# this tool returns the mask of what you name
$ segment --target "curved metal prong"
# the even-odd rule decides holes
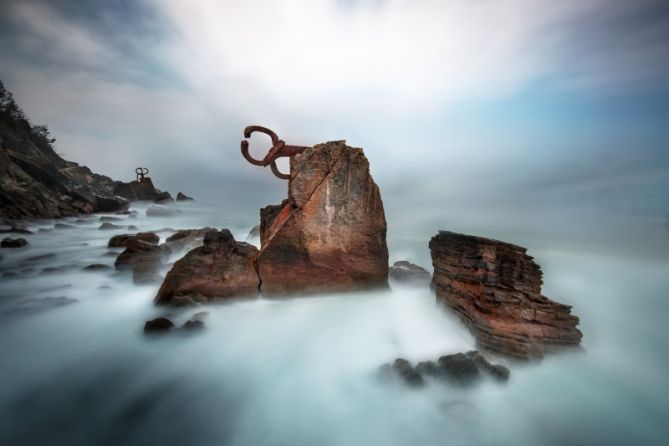
[[[288,180],[292,177],[288,174],[285,174],[279,171],[275,161],[272,161],[270,165],[271,170],[275,176],[276,176],[281,179]]]
[[[241,141],[241,150],[242,154],[246,160],[252,164],[260,166],[265,166],[265,165],[262,160],[257,160],[252,157],[249,153],[249,149],[248,148],[249,146],[248,141]]]
[[[247,126],[244,130],[244,138],[250,138],[252,133],[257,132],[263,133],[270,136],[273,145],[276,145],[279,141],[279,139],[275,132],[265,127],[260,126],[256,125]]]

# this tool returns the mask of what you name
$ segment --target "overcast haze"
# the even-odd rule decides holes
[[[280,199],[286,187],[266,170],[247,164],[238,153],[243,127],[257,123],[274,129],[289,143],[307,145],[338,138],[365,149],[395,229],[403,217],[431,232],[440,227],[474,231],[500,225],[507,232],[566,227],[565,233],[587,239],[602,233],[666,252],[669,197],[669,7],[662,1],[585,0],[556,2],[551,0],[449,1],[146,1],[3,1],[0,23],[0,77],[33,122],[47,124],[57,139],[56,148],[64,156],[117,179],[130,180],[137,165],[149,166],[154,182],[174,193],[179,189],[203,199],[254,209]],[[259,155],[268,142],[259,138],[252,143]]]

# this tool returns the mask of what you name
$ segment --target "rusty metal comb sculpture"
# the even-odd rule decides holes
[[[137,167],[135,171],[137,175],[137,182],[141,182],[144,180],[145,174],[146,176],[149,172],[149,169],[144,167]]]
[[[274,175],[281,179],[290,179],[290,175],[280,172],[276,164],[276,160],[281,157],[291,157],[302,152],[309,147],[303,146],[286,145],[284,141],[278,138],[275,132],[262,126],[253,125],[244,128],[244,138],[250,138],[252,133],[257,132],[263,133],[270,136],[273,145],[269,150],[266,156],[261,160],[254,159],[249,153],[249,143],[245,140],[241,141],[241,152],[245,159],[252,164],[265,167],[269,165]]]

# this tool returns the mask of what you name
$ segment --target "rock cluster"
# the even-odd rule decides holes
[[[481,348],[524,359],[540,357],[545,353],[562,347],[579,345],[582,335],[576,327],[579,321],[577,317],[571,314],[571,307],[552,301],[541,294],[542,276],[541,269],[526,252],[525,248],[494,240],[444,231],[440,231],[429,243],[433,264],[437,298],[455,311],[470,328]]]
[[[386,222],[380,193],[369,172],[369,165],[362,149],[349,147],[341,140],[314,146],[290,158],[291,176],[288,187],[290,196],[280,205],[269,206],[261,210],[261,248],[257,262],[258,272],[262,283],[261,289],[264,296],[349,291],[387,286],[388,270],[388,252],[386,244]]]
[[[182,305],[196,303],[203,303],[219,299],[254,296],[258,294],[260,283],[255,267],[255,262],[258,251],[255,247],[247,243],[236,241],[228,229],[224,229],[220,231],[210,231],[205,234],[202,246],[194,249],[189,252],[181,259],[176,262],[165,278],[154,301],[159,304],[169,304]]]
[[[492,365],[479,351],[470,351],[466,353],[460,353],[442,356],[436,362],[430,361],[420,362],[414,367],[408,360],[401,358],[396,359],[393,363],[381,366],[380,370],[383,376],[395,375],[402,379],[405,383],[411,386],[421,386],[425,384],[425,377],[458,385],[470,385],[480,380],[484,375],[501,382],[507,381],[510,375],[509,369],[501,365]]]

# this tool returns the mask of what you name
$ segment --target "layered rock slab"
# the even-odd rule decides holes
[[[263,296],[272,296],[352,291],[387,286],[388,274],[388,251],[386,243],[386,222],[380,192],[369,172],[369,164],[362,149],[348,147],[344,141],[332,141],[312,147],[290,158],[291,176],[289,183],[289,198],[280,205],[272,205],[261,210],[261,248],[257,262]]]
[[[240,297],[257,296],[260,283],[255,268],[255,261],[258,251],[255,247],[247,243],[236,241],[228,229],[224,229],[220,231],[210,231],[205,234],[203,245],[190,251],[181,259],[175,263],[173,267],[168,273],[155,299],[156,304],[180,304],[203,303],[220,299]]]
[[[579,344],[583,335],[576,327],[580,319],[571,314],[571,307],[551,300],[541,294],[542,272],[540,268],[526,252],[525,248],[491,239],[460,234],[441,230],[429,243],[434,269],[434,281],[438,300],[454,310],[470,328],[482,348],[507,355],[525,359],[541,357],[544,353]]]

